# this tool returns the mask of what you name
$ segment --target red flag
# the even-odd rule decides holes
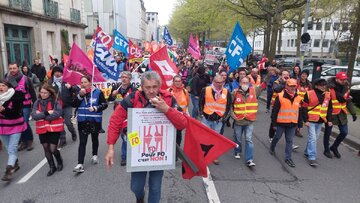
[[[68,60],[68,61],[64,69],[63,80],[64,81],[70,83],[71,85],[75,85],[80,84],[80,80],[82,76],[87,75],[88,75],[92,76],[93,68],[94,68],[94,82],[104,82],[106,81],[101,74],[101,73],[96,67],[93,67],[93,63],[92,63],[84,52],[74,43],[73,43]]]
[[[142,50],[135,44],[129,39],[129,59],[130,63],[137,62],[142,62],[143,58],[142,57]]]
[[[162,80],[162,89],[166,89],[172,86],[173,76],[177,75],[178,71],[178,70],[175,64],[169,58],[166,46],[162,48],[159,51],[154,54],[150,56],[150,67],[160,75]]]
[[[145,43],[144,41],[144,45],[145,49],[143,49],[147,52],[151,52],[151,46],[150,42],[146,41]]]
[[[151,54],[155,53],[159,50],[159,46],[157,42],[153,41],[151,43]]]
[[[162,41],[160,43],[160,48],[162,48],[167,45]]]
[[[190,179],[195,176],[207,177],[207,169],[206,167],[216,159],[229,150],[236,147],[236,143],[235,143],[227,138],[208,127],[197,120],[186,115],[185,115],[188,120],[188,125],[186,128],[186,132],[184,146],[184,152],[194,164],[198,167],[199,171],[198,173],[194,173],[188,165],[184,162],[182,163],[183,169],[183,173],[182,175],[184,179]]]
[[[104,32],[100,26],[98,26],[97,29],[93,35],[93,37],[90,43],[90,46],[93,48],[95,48],[96,38],[97,36],[105,46],[110,50],[111,50],[113,45],[114,41],[110,35]]]
[[[50,54],[49,56],[50,62],[54,59]]]
[[[64,67],[66,67],[66,64],[68,60],[69,56],[64,53],[63,52],[63,57],[62,55],[63,59]]]

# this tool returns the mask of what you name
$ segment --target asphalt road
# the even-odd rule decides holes
[[[284,162],[284,138],[277,144],[275,156],[270,155],[268,151],[270,145],[267,134],[269,126],[270,115],[265,113],[264,105],[260,105],[258,119],[255,124],[253,139],[255,150],[255,168],[249,168],[245,165],[243,155],[240,160],[233,159],[233,152],[229,151],[220,158],[220,165],[210,165],[209,167],[219,198],[221,202],[325,202],[352,202],[356,203],[360,201],[360,176],[359,172],[360,164],[357,152],[343,145],[338,149],[342,155],[341,159],[329,159],[322,155],[322,136],[318,143],[318,158],[319,166],[315,168],[308,165],[303,155],[303,151],[307,138],[295,138],[295,143],[301,146],[293,155],[296,168],[290,168]],[[30,152],[20,152],[19,156],[21,169],[15,173],[13,181],[8,184],[0,181],[0,201],[5,203],[12,202],[36,203],[45,202],[125,202],[135,202],[134,196],[130,190],[130,174],[125,172],[125,167],[120,167],[120,139],[117,145],[118,151],[115,166],[110,170],[106,169],[103,159],[106,152],[106,134],[100,134],[100,140],[99,153],[100,163],[92,166],[90,162],[91,154],[91,140],[88,140],[87,153],[85,160],[85,173],[77,175],[72,172],[73,167],[77,164],[77,157],[78,141],[72,142],[68,135],[68,144],[61,151],[64,161],[64,169],[47,178],[48,165],[46,164],[25,183],[16,183],[45,158],[37,136],[35,136],[35,149]],[[161,202],[209,202],[203,180],[200,176],[189,180],[183,180],[181,176],[181,164],[177,162],[177,169],[164,172]],[[6,151],[0,151],[0,166],[3,172],[6,166],[7,156]],[[112,111],[111,105],[104,115],[103,125],[106,126]],[[224,135],[232,139],[233,130],[227,127]],[[304,129],[302,134],[307,134]]]

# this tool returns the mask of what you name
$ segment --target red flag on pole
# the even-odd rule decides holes
[[[80,80],[82,76],[87,75],[92,76],[93,71],[94,67],[94,72],[93,78],[94,76],[94,82],[104,82],[106,81],[101,74],[101,73],[97,68],[92,66],[94,65],[93,64],[89,59],[85,53],[74,43],[73,43],[64,71],[63,77],[63,81],[70,83],[71,85],[75,85],[80,84]]]
[[[162,80],[162,89],[166,89],[172,86],[173,76],[175,76],[178,72],[178,70],[175,64],[169,58],[166,46],[162,48],[159,51],[154,54],[150,56],[150,67],[160,75]]]
[[[206,167],[216,159],[229,150],[236,147],[236,143],[235,143],[227,138],[208,127],[203,124],[197,120],[186,115],[185,115],[188,120],[188,125],[186,128],[186,132],[184,146],[184,152],[194,164],[198,167],[199,171],[198,173],[194,173],[188,165],[184,162],[182,163],[183,169],[183,173],[182,175],[184,179],[190,179],[195,176],[207,177],[207,169]]]
[[[135,44],[129,39],[129,59],[130,63],[137,62],[142,62],[143,58],[142,55],[142,50]]]

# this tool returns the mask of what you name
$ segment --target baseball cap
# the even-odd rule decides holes
[[[336,79],[344,80],[348,79],[346,72],[338,72],[336,75]]]
[[[316,85],[327,85],[327,81],[324,79],[322,78],[318,78],[314,80],[313,84]]]
[[[286,83],[288,86],[297,86],[297,80],[293,79],[288,79]]]

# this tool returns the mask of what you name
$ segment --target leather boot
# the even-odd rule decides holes
[[[27,148],[27,144],[24,142],[20,142],[20,143],[18,147],[18,151],[21,151]]]
[[[145,203],[144,199],[137,199],[136,203]]]
[[[33,140],[29,140],[31,141],[27,141],[27,149],[25,150],[30,151],[34,149],[33,144]]]
[[[4,175],[2,179],[4,181],[11,181],[13,172],[14,172],[14,167],[10,165],[9,164],[6,168],[5,174]]]
[[[48,160],[48,161],[50,168],[49,173],[48,171],[47,176],[49,176],[53,175],[56,171],[57,170],[55,166],[54,160],[52,159],[53,160]]]
[[[63,160],[60,153],[61,152],[57,153],[57,155],[54,154],[57,164],[57,171],[61,171],[63,168]]]
[[[1,139],[0,142],[0,151],[2,151],[3,147]]]
[[[14,170],[14,172],[17,172],[20,168],[18,161],[18,158],[15,163]]]

